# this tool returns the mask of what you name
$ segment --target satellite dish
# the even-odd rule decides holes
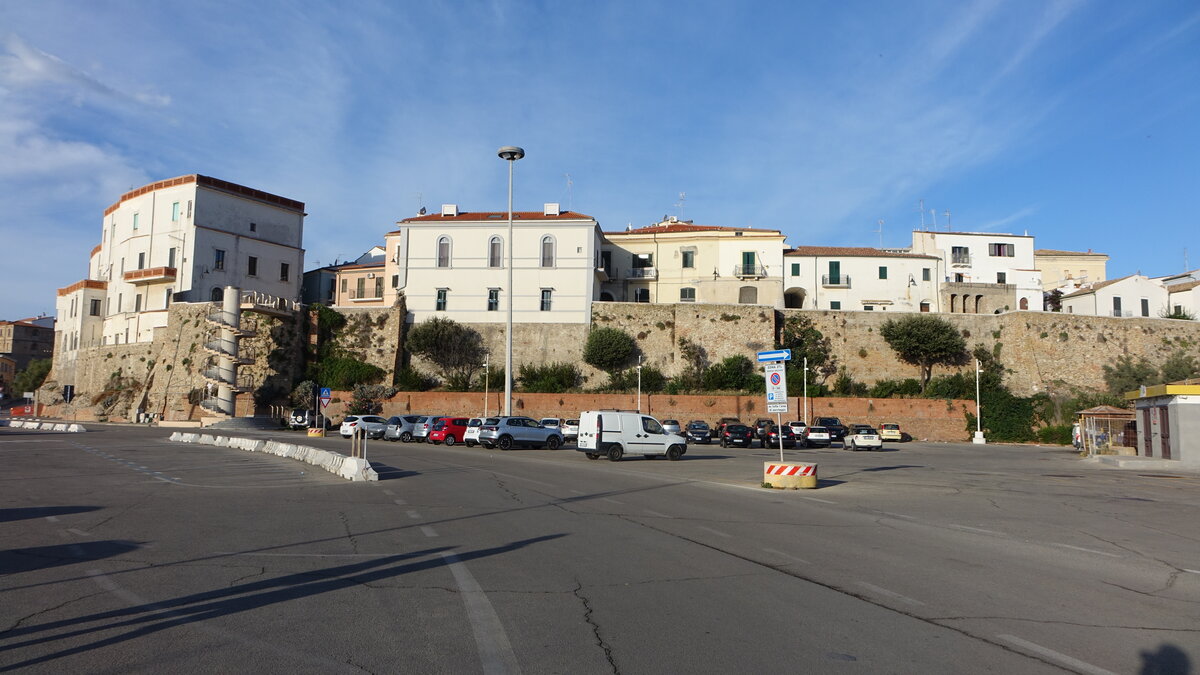
[[[425,207],[422,206],[419,211],[418,215],[426,215],[427,211]]]

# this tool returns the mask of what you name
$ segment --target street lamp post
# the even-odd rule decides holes
[[[483,403],[484,404],[483,411],[483,417],[486,418],[488,409],[488,391],[490,367],[490,353],[483,364],[485,371],[485,389]]]
[[[986,442],[981,426],[980,382],[980,375],[981,371],[980,362],[977,358],[975,362],[976,367],[975,371],[976,377],[976,407],[977,429],[974,435],[973,443],[978,444],[985,444]]]
[[[515,296],[513,285],[513,167],[516,161],[521,159],[526,155],[522,148],[514,146],[504,146],[499,149],[498,156],[508,162],[508,186],[507,259],[507,302],[505,360],[505,373],[504,416],[511,416],[513,357],[512,335],[513,331],[513,303]]]
[[[639,415],[641,411],[641,384],[642,362],[642,356],[640,353],[638,357],[637,374],[637,408]]]
[[[807,383],[807,375],[808,369],[806,355],[803,360],[803,406],[802,419],[806,427],[808,423],[808,406]]]

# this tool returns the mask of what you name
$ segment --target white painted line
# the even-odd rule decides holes
[[[55,516],[46,516],[45,519],[51,522],[58,522],[59,520],[60,519]]]
[[[90,533],[74,528],[70,528],[66,531],[84,537],[91,537]]]
[[[444,552],[440,554],[446,561],[459,587],[473,632],[483,671],[487,675],[497,675],[521,672],[511,645],[502,624],[491,603],[465,565],[455,554]]]
[[[431,538],[438,537],[438,533],[430,526],[421,526],[421,530],[426,536]]]
[[[1053,545],[1074,550],[1100,555],[1117,558],[1122,557],[1118,554],[1115,554],[1066,544],[1058,543],[1053,544]]]
[[[407,514],[410,519],[420,519],[421,517],[417,511],[413,510],[408,510]]]
[[[648,509],[644,511],[649,515],[662,518],[672,518],[672,516]]]
[[[994,535],[1001,535],[1004,533],[1001,532],[968,526],[955,524],[950,524],[948,527],[955,529]]]
[[[915,605],[924,605],[924,603],[914,599],[869,583],[859,581],[859,585],[875,593]]]
[[[358,553],[334,554],[312,553],[275,553],[243,552],[220,552],[213,554],[220,556],[254,556],[277,557],[317,557],[340,558],[358,558],[362,557],[371,558],[394,556],[396,553]]]
[[[765,552],[784,557],[802,564],[811,564],[810,562],[777,550],[768,548],[761,549]]]
[[[1183,569],[1184,572],[1196,574],[1200,574],[1200,570],[1187,569]]]
[[[702,529],[720,536],[727,538],[732,538],[732,535],[720,531],[712,528],[701,525],[697,525],[698,529]]]
[[[601,498],[602,501],[604,501],[619,505],[624,505],[624,503],[620,501],[614,499],[608,498]]]
[[[814,497],[800,497],[806,500],[835,505],[838,503],[833,501],[832,501]]]
[[[997,637],[1024,649],[1048,658],[1077,671],[1097,675],[1117,675],[1111,671],[1101,668],[1015,636],[1000,633]]]
[[[908,515],[889,512],[880,512],[886,515],[894,517],[914,521],[918,519]]]
[[[569,491],[575,494],[585,494],[583,491],[572,489],[569,490]]]
[[[382,492],[386,495],[390,496],[394,496],[395,493],[392,490],[386,489]]]
[[[406,500],[400,499],[397,499],[393,500],[396,505],[398,505],[402,506],[407,504]]]

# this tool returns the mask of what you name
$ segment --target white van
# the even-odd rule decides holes
[[[580,414],[578,432],[577,449],[593,460],[603,455],[612,461],[619,461],[624,455],[665,456],[671,460],[677,460],[687,451],[686,440],[680,435],[667,433],[655,418],[635,412],[606,410],[602,411],[585,411]]]

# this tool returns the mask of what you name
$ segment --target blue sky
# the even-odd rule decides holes
[[[1200,265],[1200,10],[1196,2],[957,1],[951,2],[292,2],[73,2],[4,0],[0,5],[0,265],[4,287],[0,319],[53,311],[54,289],[85,277],[88,251],[99,241],[102,210],[129,188],[176,175],[202,173],[303,200],[308,267],[360,254],[418,208],[456,202],[465,210],[503,210],[506,197],[505,163],[494,155],[499,145],[521,144],[528,154],[516,167],[516,209],[535,209],[552,200],[596,217],[607,231],[647,225],[670,213],[704,224],[781,229],[792,245],[878,245],[881,218],[884,246],[906,246],[921,221],[917,200],[956,230],[1034,233],[1039,247],[1107,252],[1110,278],[1135,272],[1165,274]]]

